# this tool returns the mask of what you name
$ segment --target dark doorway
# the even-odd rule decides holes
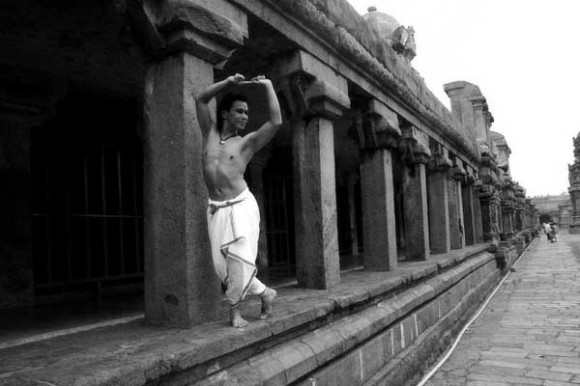
[[[32,130],[32,180],[34,279],[36,295],[65,295],[81,297],[123,287],[142,287],[143,271],[142,155],[137,133],[139,110],[137,101],[95,94],[84,90],[71,92],[67,98],[58,104],[56,115],[43,126]]]

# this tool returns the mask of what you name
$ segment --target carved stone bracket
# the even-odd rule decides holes
[[[450,169],[453,165],[452,161],[448,158],[448,150],[444,146],[437,142],[431,149],[432,156],[430,161],[428,165],[430,170],[435,171],[446,171]]]
[[[321,116],[333,120],[341,117],[344,111],[350,108],[350,101],[347,95],[342,92],[331,84],[323,81],[317,80],[310,85],[304,94],[307,102],[308,109],[306,115],[312,115]]]
[[[226,60],[236,48],[242,45],[244,40],[248,35],[247,18],[245,13],[236,7],[226,2],[212,2],[200,0],[181,1],[177,0],[165,0],[161,2],[150,0],[118,1],[117,9],[127,17],[130,25],[147,56],[154,58],[158,58],[177,52],[187,52],[213,64],[217,64]]]
[[[384,148],[388,149],[395,148],[398,143],[398,139],[402,135],[398,123],[396,113],[392,111],[386,106],[376,100],[372,100],[369,104],[368,112],[362,114],[357,117],[351,130],[355,133],[352,137],[357,139],[361,149],[371,149]]]
[[[468,185],[472,185],[473,184],[478,180],[477,171],[472,168],[473,167],[467,166],[465,167],[466,171],[466,180],[465,180]]]
[[[421,164],[428,164],[431,157],[431,151],[428,145],[428,139],[426,135],[411,125],[402,128],[402,136],[399,140],[398,147],[404,161],[410,164],[420,163]]]
[[[320,116],[332,120],[339,118],[345,110],[350,109],[350,100],[348,96],[348,87],[345,79],[337,75],[315,57],[303,51],[298,50],[285,60],[274,64],[272,73],[277,74],[282,78],[279,82],[285,105],[294,118],[314,116]]]
[[[452,177],[456,180],[464,182],[466,178],[467,172],[463,165],[463,161],[459,158],[455,158],[454,161],[454,165],[450,172],[451,172]]]

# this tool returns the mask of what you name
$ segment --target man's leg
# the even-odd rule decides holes
[[[236,305],[238,306],[232,307],[230,309],[230,322],[232,326],[238,328],[242,328],[248,325],[249,324],[246,320],[242,318],[241,313],[240,304]]]
[[[263,294],[260,295],[262,302],[261,312],[260,315],[260,319],[264,320],[272,316],[273,310],[273,302],[277,295],[277,293],[274,289],[270,288],[266,288]]]

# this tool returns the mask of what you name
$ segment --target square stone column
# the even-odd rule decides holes
[[[501,238],[503,240],[508,240],[512,238],[515,234],[514,221],[514,217],[515,211],[511,204],[512,203],[506,203],[502,202],[501,208],[502,222],[502,226],[503,224]]]
[[[475,232],[475,244],[484,243],[483,220],[483,216],[482,212],[481,201],[479,193],[481,186],[481,181],[477,180],[474,184],[471,189],[472,189],[473,211],[474,222]]]
[[[465,245],[474,245],[476,236],[475,234],[474,213],[474,209],[472,191],[471,185],[466,184],[462,184],[461,187],[463,208],[463,212],[465,228]]]
[[[310,118],[307,125],[302,120],[293,122],[292,131],[292,141],[295,199],[295,222],[297,278],[299,285],[309,288],[326,289],[338,284],[340,280],[340,268],[339,264],[337,218],[333,127],[332,120],[319,116]]]
[[[150,12],[142,2],[131,2],[134,28],[150,58],[147,69],[144,96],[145,105],[144,156],[144,234],[145,260],[145,317],[149,324],[176,327],[188,327],[216,319],[220,306],[221,293],[219,280],[215,274],[210,250],[206,216],[208,196],[202,169],[203,139],[195,111],[195,95],[214,82],[214,65],[226,60],[234,48],[242,44],[247,34],[247,16],[236,7],[225,2],[196,4],[189,2],[165,1],[160,3],[156,13]]]
[[[385,105],[376,100],[370,100],[368,112],[356,122],[356,126],[359,145],[361,149],[361,193],[363,224],[364,267],[367,270],[380,271],[395,270],[397,266],[397,249],[392,157],[391,150],[396,145],[401,133],[398,124],[396,114]]]
[[[461,249],[465,247],[465,229],[463,217],[463,206],[461,190],[462,180],[465,175],[465,171],[463,168],[460,160],[455,159],[455,167],[450,170],[450,178],[448,182],[449,192],[449,212],[451,239],[451,249]]]
[[[515,192],[514,188],[516,188],[509,177],[504,180],[504,182],[501,194],[501,209],[502,225],[501,240],[508,240],[512,238],[515,234],[515,223],[516,201],[514,193]]]
[[[425,135],[412,126],[402,128],[402,139],[399,145],[403,150],[405,166],[403,174],[403,208],[405,219],[405,251],[407,259],[418,260],[427,260],[430,253],[430,246],[427,188],[426,166],[431,155],[431,151],[427,145],[428,140]]]
[[[150,65],[147,74],[145,100],[146,125],[144,139],[144,151],[145,307],[146,319],[150,324],[186,327],[216,318],[220,296],[219,282],[214,272],[207,232],[206,210],[207,206],[207,193],[202,172],[202,135],[198,125],[194,105],[194,94],[213,83],[213,65],[187,53],[180,53]]]
[[[451,247],[450,234],[448,187],[448,181],[447,174],[449,169],[452,165],[451,161],[447,158],[446,150],[441,147],[439,152],[433,156],[432,160],[429,164],[429,169],[427,178],[428,182],[428,200],[429,222],[430,247],[431,253],[437,254],[440,253],[448,253]]]
[[[357,227],[356,206],[356,186],[358,177],[349,174],[347,184],[348,184],[349,216],[350,229],[351,239],[351,246],[352,254],[354,255],[358,254],[359,250],[359,237],[363,236],[359,234]]]
[[[570,217],[569,234],[580,234],[580,186],[576,184],[569,187],[568,191],[570,195],[570,198],[572,209]]]
[[[303,51],[298,50],[286,60],[274,64],[274,72],[281,75],[281,92],[285,95],[292,121],[291,125],[294,185],[296,257],[296,268],[298,284],[307,288],[326,289],[334,286],[340,282],[340,266],[338,244],[334,142],[333,121],[340,118],[345,110],[350,108],[347,81],[318,59]]]
[[[364,267],[369,270],[394,270],[397,266],[396,225],[395,218],[393,177],[391,149],[375,149],[361,153],[361,180],[363,223]]]
[[[405,168],[403,181],[404,201],[405,225],[406,249],[406,256],[413,260],[427,260],[430,254],[429,239],[429,228],[427,194],[426,167],[424,163],[416,163]]]

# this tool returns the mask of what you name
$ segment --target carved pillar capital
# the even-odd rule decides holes
[[[398,139],[401,135],[396,113],[380,102],[374,99],[369,102],[368,111],[360,115],[355,121],[353,126],[356,138],[361,149],[366,149],[370,150],[379,148],[390,149],[396,147],[398,143]]]
[[[448,171],[453,165],[452,161],[449,158],[449,154],[447,150],[442,144],[436,143],[431,150],[432,155],[430,161],[428,165],[430,171]]]
[[[467,164],[465,168],[466,172],[466,175],[465,180],[466,184],[471,185],[473,185],[478,179],[477,171],[470,166],[468,165]]]
[[[299,118],[311,116],[318,116],[332,120],[340,118],[344,111],[350,108],[350,100],[348,96],[348,86],[345,78],[335,74],[333,70],[313,56],[301,50],[297,50],[288,58],[273,65],[273,73],[277,74],[282,78],[278,81],[285,105],[294,118]]]
[[[347,94],[343,93],[341,90],[330,83],[325,81],[318,80],[314,82],[306,89],[305,96],[308,108],[306,115],[321,116],[331,120],[337,119],[341,117],[344,111],[350,108],[350,101]]]
[[[453,161],[453,167],[450,171],[451,177],[456,180],[464,182],[466,178],[467,173],[466,170],[463,165],[463,161],[459,158],[455,157]]]
[[[240,46],[248,35],[247,18],[246,14],[235,6],[225,1],[215,2],[196,0],[183,1],[173,0],[155,1],[151,0],[125,2],[123,6],[117,7],[119,11],[125,14],[137,38],[146,54],[153,58],[159,58],[179,52],[187,52],[212,64],[217,64],[228,59],[234,49]]]
[[[428,145],[428,139],[426,135],[411,125],[409,125],[401,129],[402,135],[398,144],[399,150],[401,151],[403,160],[410,164],[428,164],[431,156],[431,151]]]

